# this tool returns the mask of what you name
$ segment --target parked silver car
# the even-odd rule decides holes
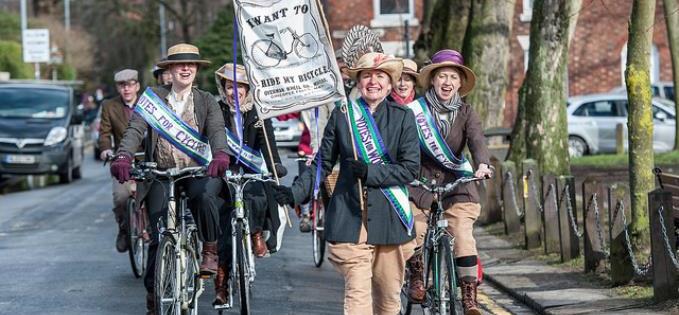
[[[627,148],[627,95],[619,93],[615,94],[597,94],[578,96],[569,98],[567,112],[569,139],[569,153],[573,158],[587,154],[606,153],[616,152],[616,126],[622,123],[625,137],[624,144]],[[653,147],[656,152],[667,152],[673,149],[674,144],[676,117],[674,107],[674,103],[660,98],[652,98],[654,125]]]
[[[301,137],[302,132],[304,128],[302,122],[298,119],[290,119],[281,121],[276,118],[272,118],[272,124],[274,129],[274,133],[277,145],[280,148],[297,148]]]

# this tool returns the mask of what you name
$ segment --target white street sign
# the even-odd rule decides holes
[[[25,63],[45,63],[50,61],[50,52],[49,29],[25,29],[22,34],[23,58]]]

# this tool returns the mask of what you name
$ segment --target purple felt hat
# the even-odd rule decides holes
[[[462,84],[459,90],[460,95],[463,96],[467,95],[473,88],[475,84],[475,75],[473,71],[464,65],[464,57],[457,51],[449,49],[446,49],[436,52],[431,58],[432,63],[422,68],[419,75],[418,80],[419,85],[426,89],[429,88],[431,81],[431,77],[437,69],[445,67],[452,67],[458,69],[464,76]]]

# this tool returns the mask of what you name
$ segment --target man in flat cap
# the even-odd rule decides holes
[[[137,100],[140,87],[138,80],[138,71],[130,69],[125,69],[114,74],[114,80],[119,95],[112,98],[105,100],[102,104],[100,131],[98,142],[101,149],[100,159],[105,160],[112,156],[114,151],[119,145],[132,113]],[[128,250],[129,245],[127,239],[126,203],[134,188],[134,181],[129,181],[121,183],[114,179],[112,181],[113,205],[113,210],[119,229],[116,239],[116,249],[120,252],[124,252]]]

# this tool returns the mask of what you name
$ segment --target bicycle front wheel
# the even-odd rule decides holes
[[[137,278],[141,278],[145,272],[146,258],[145,243],[143,237],[144,226],[142,226],[144,221],[141,217],[142,213],[136,206],[136,202],[133,196],[127,199],[127,223],[128,229],[127,234],[128,250],[128,254],[130,261],[133,274]]]
[[[161,240],[158,249],[156,258],[155,273],[154,290],[156,297],[156,313],[162,315],[169,315],[180,314],[181,309],[179,291],[179,278],[177,272],[177,255],[175,245],[175,241],[173,237],[169,235],[165,235]]]
[[[454,261],[454,257],[449,236],[443,236],[439,242],[440,265],[437,284],[439,285],[438,296],[438,303],[440,314],[450,314],[454,315],[463,313],[461,302],[457,297],[457,279]]]
[[[325,243],[324,230],[323,222],[324,210],[321,204],[318,199],[317,199],[312,202],[313,224],[312,234],[313,242],[313,254],[314,262],[316,267],[320,267],[323,263],[326,245]]]
[[[198,307],[197,298],[202,285],[202,280],[200,277],[200,271],[198,255],[199,247],[197,232],[195,229],[191,229],[187,237],[184,249],[185,262],[186,264],[183,273],[184,280],[182,290],[183,301],[188,307],[184,310],[184,314],[198,315]]]
[[[242,220],[236,223],[236,243],[233,245],[236,246],[236,258],[239,287],[240,303],[241,314],[243,315],[250,314],[250,305],[249,301],[250,297],[249,264],[247,249],[244,237],[244,228]]]

